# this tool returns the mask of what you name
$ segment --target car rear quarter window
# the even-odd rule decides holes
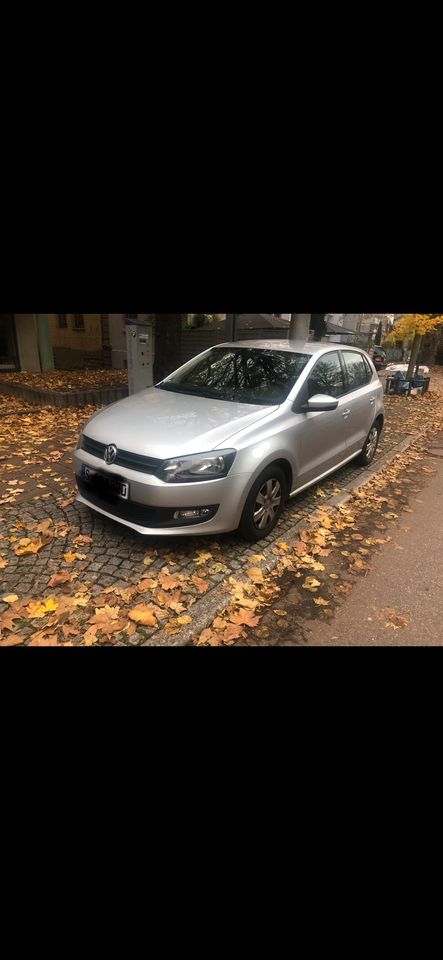
[[[345,391],[342,370],[338,352],[335,351],[325,355],[318,361],[313,369],[308,381],[308,388],[309,398],[319,394],[329,395],[335,398],[342,396]]]
[[[371,380],[373,375],[373,371],[369,362],[365,356],[363,356],[364,363],[367,371],[367,383]]]
[[[348,385],[348,390],[351,391],[355,390],[367,384],[369,379],[368,371],[364,361],[363,355],[358,353],[354,353],[350,351],[344,351],[342,355],[344,360],[345,368],[347,373]]]

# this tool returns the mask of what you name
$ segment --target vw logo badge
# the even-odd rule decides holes
[[[106,464],[110,465],[114,463],[116,459],[117,453],[117,447],[113,444],[107,446],[104,453],[104,457]]]

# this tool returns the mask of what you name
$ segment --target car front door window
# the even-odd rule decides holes
[[[309,398],[317,394],[323,394],[337,398],[341,397],[344,392],[344,385],[342,369],[339,358],[338,352],[333,352],[322,357],[315,366],[308,381],[308,388]]]

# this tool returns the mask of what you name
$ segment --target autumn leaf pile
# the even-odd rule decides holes
[[[140,644],[154,629],[163,628],[167,637],[173,637],[193,621],[190,611],[196,600],[209,589],[208,577],[211,573],[227,571],[226,565],[216,558],[222,554],[218,543],[211,544],[211,550],[197,551],[193,559],[194,574],[187,575],[175,570],[177,553],[168,555],[168,563],[152,576],[139,572],[126,581],[103,589],[100,594],[92,596],[89,582],[81,580],[81,564],[92,538],[78,534],[72,538],[73,548],[63,555],[66,566],[48,580],[47,592],[40,598],[20,597],[16,594],[5,594],[0,599],[9,606],[0,616],[0,646],[11,646],[25,643],[30,646],[58,645],[71,646],[78,642],[88,646],[101,643],[110,644],[135,641]],[[42,549],[52,538],[75,533],[47,520],[28,529],[30,536],[25,538],[12,537],[14,553]],[[146,572],[155,562],[159,552],[153,548],[146,551],[143,566]],[[0,543],[12,539],[2,536]]]
[[[43,373],[24,372],[0,373],[0,391],[2,381],[36,389],[60,392],[65,392],[104,389],[108,389],[127,385],[127,371],[111,369],[93,369],[87,370],[50,371]]]

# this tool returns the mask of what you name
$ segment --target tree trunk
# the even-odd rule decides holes
[[[182,314],[155,314],[155,349],[154,372],[154,383],[158,383],[177,368],[181,363],[181,348]]]
[[[431,367],[435,362],[438,343],[438,329],[430,332],[424,335],[421,352],[421,362]]]
[[[411,357],[408,368],[407,375],[406,379],[412,379],[414,375],[415,371],[415,367],[418,361],[421,343],[422,339],[422,335],[416,333],[414,339],[411,353]]]
[[[312,314],[311,316],[310,329],[314,331],[314,341],[321,341],[322,337],[326,334],[327,330],[327,326],[325,318],[326,314]]]

